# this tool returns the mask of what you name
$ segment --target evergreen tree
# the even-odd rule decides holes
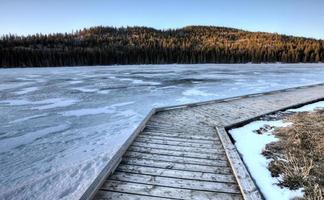
[[[156,64],[179,63],[244,63],[251,62],[255,63],[266,62],[285,62],[289,63],[304,62],[324,62],[324,41],[306,38],[259,32],[250,32],[232,28],[205,26],[190,26],[180,29],[160,30],[144,27],[124,27],[120,28],[106,27],[99,26],[87,29],[80,30],[70,33],[45,35],[41,34],[29,35],[30,36],[5,35],[0,38],[0,67],[56,66],[97,65],[126,64]]]

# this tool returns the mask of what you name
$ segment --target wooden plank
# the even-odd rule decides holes
[[[145,131],[149,132],[153,132],[170,133],[175,133],[187,135],[194,136],[211,136],[209,132],[211,131],[209,130],[200,130],[198,129],[196,130],[188,128],[186,129],[170,129],[152,128],[148,128],[146,127]],[[190,122],[190,120],[187,121]]]
[[[207,149],[207,150],[196,148],[185,148],[185,149],[182,147],[179,148],[175,146],[165,145],[158,145],[143,143],[135,143],[137,144],[133,144],[132,147],[146,148],[150,149],[159,150],[166,150],[175,152],[186,153],[196,153],[204,155],[207,154],[215,154],[215,155],[219,154],[224,155],[225,152],[224,149],[219,148],[219,147],[216,149]]]
[[[226,154],[232,168],[234,174],[237,180],[244,198],[244,199],[249,200],[257,200],[262,199],[261,195],[253,181],[249,173],[239,155],[235,147],[232,143],[224,128],[216,127],[215,127],[217,132],[218,132],[220,138],[225,149]]]
[[[143,147],[154,148],[167,149],[180,151],[189,152],[195,152],[200,153],[198,152],[207,153],[213,153],[224,152],[224,149],[220,147],[217,146],[217,148],[210,149],[206,148],[197,148],[191,147],[175,146],[171,145],[155,144],[146,143],[138,142],[134,142],[133,145],[136,146]]]
[[[148,124],[146,125],[146,129],[160,130],[171,131],[179,131],[181,132],[186,131],[191,131],[193,132],[201,130],[207,132],[210,130],[210,127],[202,127],[198,124],[195,124],[198,122],[193,121],[193,124],[188,124],[179,126],[175,125],[167,125],[155,124],[157,125]],[[187,115],[194,115],[189,118],[185,118],[177,113],[176,114],[172,119],[170,119],[170,116],[167,116],[166,119],[160,119],[162,120],[172,120],[175,122],[179,123],[179,121],[183,121],[183,123],[194,120],[198,116],[197,113],[193,113],[193,111],[188,112],[190,113],[185,113],[183,110],[184,113],[182,114]],[[185,130],[189,128],[192,130]],[[172,113],[168,114],[171,115],[172,115]]]
[[[235,179],[233,175],[224,174],[220,174],[201,172],[186,171],[180,170],[171,169],[167,169],[148,167],[138,166],[120,164],[116,171],[119,171],[131,173],[135,173],[147,175],[156,175],[165,177],[178,178],[184,179],[199,180],[212,181],[219,182],[236,183]]]
[[[195,158],[212,159],[220,159],[220,158],[225,156],[224,152],[215,154],[216,153],[202,153],[188,152],[178,151],[163,149],[149,148],[143,147],[131,146],[129,149],[129,151],[141,152],[146,153],[158,154],[162,155],[166,155],[179,156]]]
[[[117,181],[108,181],[110,182],[105,182],[102,188],[103,190],[105,189],[113,191],[124,192],[130,192],[134,193],[139,194],[149,195],[158,197],[173,198],[188,200],[197,199],[201,200],[205,199],[212,200],[237,200],[242,199],[241,195],[237,194],[220,193],[216,192],[210,192],[193,190],[176,188],[159,186],[146,184],[131,183],[127,182]]]
[[[240,191],[236,183],[227,183],[211,181],[195,180],[178,178],[174,178],[158,176],[135,174],[123,172],[116,172],[106,181],[108,182],[111,180],[123,181],[127,182],[147,184],[158,186],[170,187],[186,189],[203,191],[216,192],[229,193],[240,194]]]
[[[177,141],[168,140],[154,139],[148,139],[140,137],[137,137],[135,141],[138,142],[148,143],[153,144],[162,144],[167,145],[180,146],[187,147],[204,148],[217,148],[217,145],[220,145],[220,141],[219,143],[215,142],[214,144],[198,143],[191,142],[188,140],[187,142]]]
[[[144,195],[132,194],[124,192],[120,193],[122,192],[109,191],[99,190],[96,196],[96,199],[101,200],[172,200],[180,200],[175,198],[170,198],[156,197],[148,195]]]
[[[175,116],[171,119],[175,122],[177,123],[181,123],[178,121],[182,120],[185,125],[172,124],[168,125],[158,124],[154,124],[150,123],[146,125],[146,129],[162,130],[169,131],[167,130],[176,131],[197,131],[201,130],[207,132],[210,130],[210,127],[202,127],[198,124],[192,123],[194,124],[189,124],[185,123],[193,119],[184,119],[183,117],[179,116]],[[169,117],[166,119],[160,119],[163,120],[170,120]],[[186,130],[189,128],[190,128],[190,130]],[[194,114],[197,115],[197,113]]]
[[[221,166],[208,166],[196,164],[190,164],[178,163],[167,161],[146,160],[142,159],[137,159],[133,158],[131,159],[123,159],[121,163],[122,164],[145,166],[153,167],[167,169],[171,169],[187,171],[201,172],[206,173],[227,174],[231,174],[232,172],[228,165],[227,167]]]
[[[166,136],[156,135],[147,135],[141,134],[136,138],[153,139],[165,140],[172,141],[176,141],[186,143],[186,142],[202,144],[220,144],[220,141],[215,139],[209,140],[202,140],[191,138],[190,139],[186,138],[179,138]]]
[[[214,166],[228,166],[228,164],[225,157],[221,159],[224,159],[222,160],[210,160],[206,159],[190,158],[183,157],[158,155],[154,155],[147,153],[130,152],[126,152],[125,155],[125,157],[130,158],[147,159],[159,161],[168,161],[180,163],[192,164],[196,164]]]
[[[211,141],[209,140],[213,140],[217,137],[215,135],[211,135],[209,136],[205,135],[201,135],[197,134],[198,135],[192,135],[180,133],[168,132],[161,132],[153,131],[155,132],[148,131],[144,131],[140,134],[142,135],[155,136],[178,138],[189,139],[202,140]]]

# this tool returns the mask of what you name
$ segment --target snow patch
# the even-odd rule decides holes
[[[274,135],[269,132],[262,134],[258,134],[253,131],[256,130],[267,125],[279,127],[287,126],[291,123],[285,123],[280,120],[276,121],[256,121],[239,128],[230,130],[229,132],[236,142],[235,141],[235,145],[248,169],[254,179],[256,183],[267,200],[276,200],[280,199],[283,200],[287,199],[288,200],[295,197],[302,197],[303,193],[299,190],[293,191],[286,188],[282,188],[277,185],[280,181],[276,178],[272,177],[270,172],[268,169],[268,164],[272,161],[267,159],[261,154],[267,144],[278,140]]]
[[[189,89],[183,92],[182,94],[186,96],[205,96],[203,97],[210,96],[218,96],[215,94],[209,93],[193,88],[195,89]]]
[[[37,104],[48,104],[46,105],[35,107],[32,108],[34,109],[42,110],[55,108],[62,107],[66,107],[74,104],[79,101],[77,101],[72,99],[55,98],[51,99],[49,99],[41,101],[35,102]]]
[[[145,81],[138,79],[125,78],[121,78],[118,80],[125,81],[130,81],[134,84],[144,84],[155,85],[159,85],[162,83],[150,81]]]
[[[186,97],[182,97],[177,99],[176,100],[176,101],[181,103],[182,104],[188,103],[192,102],[192,99]]]
[[[11,100],[6,100],[0,101],[0,104],[6,104],[12,106],[17,106],[26,105],[33,104],[33,102],[23,99],[19,99],[15,100],[13,99]]]
[[[72,80],[74,81],[69,81],[70,84],[76,84],[83,83],[83,81],[79,80]]]
[[[80,87],[76,88],[72,88],[75,90],[81,91],[82,92],[89,93],[98,91],[98,89],[89,88],[83,87]]]
[[[318,102],[311,104],[306,105],[299,108],[293,109],[288,109],[287,112],[303,112],[314,111],[316,109],[320,108],[324,108],[324,101],[319,101],[321,102]]]
[[[280,120],[272,121],[265,121],[259,120],[250,123],[242,127],[230,130],[228,131],[235,141],[235,145],[248,169],[253,178],[263,194],[267,200],[275,200],[279,199],[286,200],[292,199],[298,197],[303,197],[304,193],[302,188],[295,190],[290,190],[287,188],[282,188],[277,185],[279,182],[280,177],[278,178],[272,177],[270,172],[268,168],[268,164],[272,161],[261,154],[267,144],[279,140],[272,134],[272,130],[262,134],[255,133],[255,131],[267,125],[277,127],[283,127],[291,125],[291,123]],[[313,111],[318,108],[324,108],[324,101],[306,105],[302,107],[295,109],[290,109],[285,112],[298,112]]]
[[[30,84],[26,82],[21,82],[23,83],[9,83],[11,84],[7,83],[9,84],[6,83],[0,84],[0,91],[2,90],[13,89],[15,88],[24,86]]]
[[[60,113],[64,116],[75,116],[79,117],[81,116],[90,115],[105,114],[114,113],[114,109],[113,111],[110,106],[105,106],[107,107],[93,108],[87,108],[75,110],[67,111]]]
[[[20,95],[26,94],[32,92],[39,90],[38,89],[38,87],[27,87],[29,88],[24,88],[21,90],[17,92],[15,92],[15,94]]]
[[[116,108],[119,107],[129,105],[135,103],[133,102],[123,102],[125,103],[120,103],[114,104],[110,106],[101,107],[95,108],[85,108],[76,110],[72,110],[63,112],[60,113],[64,116],[74,116],[78,117],[83,116],[90,115],[107,114],[111,114],[116,112]]]
[[[77,101],[72,99],[56,98],[51,98],[53,99],[48,99],[37,101],[32,101],[25,99],[18,99],[6,100],[0,101],[0,105],[1,103],[6,104],[12,106],[16,106],[33,105],[42,105],[42,106],[38,106],[31,108],[41,110],[55,108],[60,107],[64,107],[69,106],[74,104],[79,101]],[[41,104],[46,104],[44,105]]]
[[[32,119],[34,119],[42,117],[47,116],[47,114],[41,114],[37,115],[34,115],[22,118],[20,118],[16,120],[9,122],[12,123],[17,123],[25,121]]]

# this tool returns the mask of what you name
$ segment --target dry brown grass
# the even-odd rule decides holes
[[[285,119],[293,123],[293,125],[275,130],[275,134],[281,139],[278,141],[267,145],[263,155],[274,160],[269,164],[269,168],[273,176],[281,176],[282,178],[280,185],[292,189],[296,189],[301,187],[305,187],[305,199],[314,200],[324,200],[324,109],[322,110],[317,110],[316,112],[302,113],[295,114]]]

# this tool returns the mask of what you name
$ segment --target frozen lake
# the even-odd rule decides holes
[[[108,161],[151,109],[156,107],[229,97],[252,93],[274,90],[297,86],[320,83],[324,82],[324,64],[268,64],[254,65],[250,64],[234,65],[207,65],[147,65],[92,67],[54,68],[0,69],[0,195],[0,199],[78,199]]]

